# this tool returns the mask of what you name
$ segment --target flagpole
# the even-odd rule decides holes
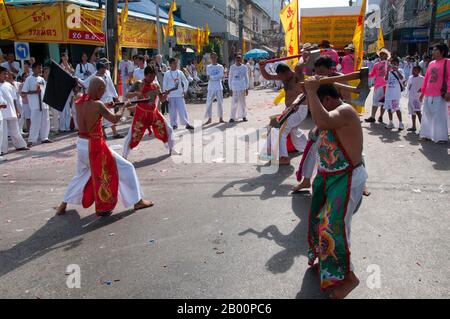
[[[297,4],[297,36],[298,42],[297,40],[298,51],[296,52],[300,53],[300,22],[299,6],[299,2],[300,1],[296,0]]]
[[[158,54],[161,54],[161,37],[160,20],[160,13],[159,15],[160,7],[159,9],[160,4],[160,0],[156,0],[156,20],[157,30],[157,34],[158,50],[157,48]]]

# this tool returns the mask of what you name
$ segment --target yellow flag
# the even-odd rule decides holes
[[[243,43],[242,47],[243,45],[242,50],[243,52],[241,53],[245,54],[247,51],[247,47],[245,39],[244,38]]]
[[[278,95],[273,101],[274,105],[279,105],[279,104],[284,102],[285,100],[286,93],[284,89],[282,89]]]
[[[202,31],[199,26],[198,28],[197,26],[197,53],[200,54],[202,50]]]
[[[377,45],[377,49],[379,50],[385,47],[384,38],[383,33],[381,25],[380,27],[378,36]]]
[[[168,20],[167,29],[167,34],[169,37],[175,35],[174,28],[174,21],[173,12],[176,11],[177,11],[176,1],[174,0],[172,0],[168,15],[169,16]]]
[[[285,31],[285,43],[288,57],[289,56],[297,55],[299,53],[298,38],[298,0],[293,1],[280,12],[280,17],[283,27]],[[287,61],[288,65],[293,69],[297,63],[299,59],[292,59]]]
[[[359,16],[357,22],[353,39],[353,44],[355,48],[355,59],[354,70],[357,71],[361,69],[363,60],[364,52],[364,23],[365,17],[367,0],[363,0]],[[358,113],[362,114],[365,110],[363,105],[354,105],[354,107]],[[359,82],[358,80],[350,84],[357,85]],[[352,97],[355,98],[355,94],[352,94]]]
[[[13,27],[11,24],[9,16],[8,10],[4,1],[5,0],[0,0],[0,18],[1,26],[0,35],[0,39],[10,39],[12,40],[16,38],[16,35]]]
[[[122,60],[122,50],[121,50],[123,39],[123,31],[125,27],[125,25],[128,19],[128,0],[126,0],[119,17],[118,30],[118,42],[116,45],[116,55],[118,59],[118,60]]]
[[[210,33],[208,22],[206,22],[205,27],[205,44],[209,44],[209,38],[211,31]]]

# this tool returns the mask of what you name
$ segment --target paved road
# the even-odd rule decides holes
[[[300,160],[299,155],[293,159],[292,166],[283,168],[275,175],[261,175],[261,166],[254,163],[228,163],[223,154],[213,154],[208,163],[179,163],[181,156],[169,158],[161,142],[147,137],[138,150],[129,155],[135,165],[145,194],[157,203],[152,209],[132,213],[120,206],[109,219],[97,219],[91,210],[73,206],[65,217],[55,217],[52,207],[58,204],[75,169],[75,134],[55,137],[55,144],[38,146],[28,153],[7,154],[9,161],[0,165],[0,297],[15,298],[321,298],[317,280],[307,269],[307,214],[310,202],[309,194],[291,196],[290,189],[296,182],[293,174]],[[391,132],[378,125],[364,124],[365,152],[370,178],[368,184],[372,193],[355,216],[352,227],[352,256],[361,284],[348,298],[450,298],[450,183],[450,165],[449,146],[418,142],[413,134]],[[249,122],[237,124],[244,129],[260,128],[268,124],[268,116],[276,112],[270,103],[276,94],[269,90],[251,91],[249,98]],[[66,266],[79,264],[81,272],[81,288],[69,289],[66,284]],[[226,124],[211,127],[204,132],[204,136],[220,138],[232,126]],[[191,118],[203,118],[204,105],[188,105]],[[229,115],[230,99],[225,99],[225,111]],[[307,120],[302,128],[308,129],[312,124]],[[124,124],[119,128],[125,133],[129,124]],[[375,286],[379,269],[380,287]],[[108,142],[112,145],[121,144],[120,140]],[[178,130],[177,135],[187,134],[185,130]]]

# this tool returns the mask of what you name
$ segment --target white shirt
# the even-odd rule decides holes
[[[93,64],[90,63],[82,64],[81,63],[76,66],[75,75],[77,77],[81,79],[81,80],[85,80],[92,75],[96,73],[96,69]]]
[[[248,74],[248,70],[246,66],[242,64],[238,67],[235,63],[230,67],[229,76],[229,80],[230,86],[232,91],[244,91],[248,89],[249,81]]]
[[[421,88],[423,84],[424,78],[422,75],[417,75],[419,76],[415,77],[411,75],[408,80],[407,85],[408,95],[410,99],[417,99],[419,98],[421,94],[419,91]]]
[[[0,90],[0,105],[6,105],[7,103],[3,97],[3,94]],[[3,119],[2,112],[0,112],[0,123]]]
[[[223,90],[222,81],[224,77],[224,68],[221,64],[217,64],[215,65],[211,64],[206,66],[206,73],[209,77],[208,86],[208,91],[212,91]]]
[[[128,60],[121,60],[119,64],[120,74],[121,72],[121,77],[126,79],[127,78],[129,77],[129,74],[133,72],[134,67],[132,62]]]
[[[31,110],[39,110],[39,99],[41,100],[42,109],[47,109],[49,108],[47,104],[43,103],[43,99],[46,85],[45,80],[40,76],[34,76],[32,73],[25,81],[21,91],[25,93],[31,91],[36,91],[38,83],[41,89],[40,96],[39,98],[39,93],[27,95],[28,99],[28,106],[29,104]]]
[[[133,77],[134,77],[136,81],[141,81],[143,80],[145,76],[144,72],[145,68],[136,68],[133,73]]]
[[[1,111],[4,120],[17,118],[16,110],[15,109],[14,100],[16,100],[16,94],[15,89],[10,83],[5,81],[4,83],[0,83],[0,90],[2,93],[3,98],[6,102],[7,106],[7,108],[2,108]]]
[[[388,77],[386,91],[385,100],[400,100],[401,98],[401,89],[400,84],[396,77],[394,76],[392,71],[390,71]],[[403,78],[401,80],[399,76],[400,81],[404,81],[404,75],[403,71],[402,69],[398,69],[398,73],[402,74]]]
[[[423,60],[419,62],[419,65],[422,69],[422,75],[425,75],[428,67],[429,63],[428,64],[424,61]]]
[[[189,83],[185,76],[183,72],[179,70],[174,71],[168,70],[164,75],[163,86],[163,90],[166,91],[176,87],[177,82],[178,84],[178,89],[174,91],[172,91],[169,95],[169,97],[184,97],[184,96],[187,91]]]
[[[5,68],[10,71],[11,71],[11,69],[8,61],[6,61],[0,64],[0,66],[1,66]],[[19,62],[15,61],[12,62],[14,68],[20,73],[20,66]]]
[[[112,102],[114,98],[118,98],[118,95],[112,80],[110,76],[109,76],[106,72],[104,76],[99,76],[100,77],[104,80],[106,84],[106,88],[101,100],[104,103],[108,103]],[[96,76],[98,75],[95,74],[91,76],[87,79],[88,80],[82,81],[83,86],[87,89],[89,88],[90,81]]]

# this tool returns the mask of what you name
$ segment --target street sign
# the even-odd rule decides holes
[[[29,43],[25,42],[16,42],[14,43],[15,51],[15,55],[17,60],[21,60],[21,61],[30,59],[30,54]]]

